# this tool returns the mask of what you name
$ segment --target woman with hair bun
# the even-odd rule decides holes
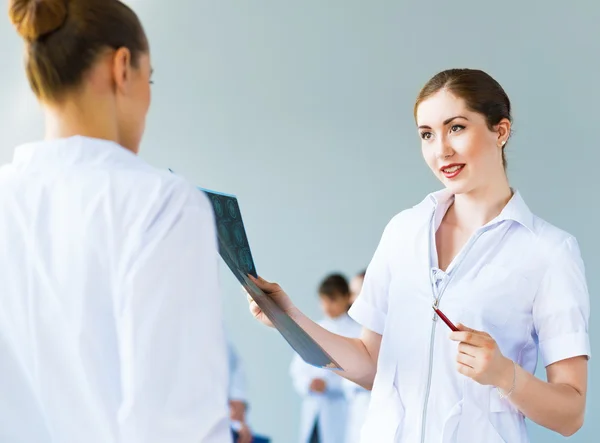
[[[0,441],[15,443],[53,442],[58,443],[218,443],[231,441],[228,412],[227,354],[218,289],[218,257],[212,210],[203,193],[177,176],[154,169],[137,156],[150,103],[151,64],[148,40],[137,15],[118,0],[9,0],[9,18],[25,41],[26,71],[31,88],[45,111],[46,139],[17,146],[12,163],[0,168],[0,237],[4,253],[0,255],[0,349],[3,370],[0,379]]]
[[[565,436],[574,434],[583,424],[586,400],[588,359],[590,355],[588,327],[590,308],[586,279],[578,243],[573,236],[532,214],[520,193],[508,184],[504,151],[511,134],[511,104],[503,88],[486,72],[470,69],[451,69],[435,75],[422,89],[413,108],[424,161],[445,187],[414,206],[399,213],[387,226],[365,276],[363,287],[349,313],[364,328],[360,339],[348,339],[324,330],[301,313],[279,286],[261,279],[255,281],[346,370],[339,374],[373,391],[360,442],[369,443],[528,443],[525,418]],[[547,382],[534,376],[539,352],[546,369]],[[250,309],[259,322],[270,323],[251,298]]]

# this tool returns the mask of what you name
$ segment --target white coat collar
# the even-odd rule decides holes
[[[520,224],[532,232],[534,229],[534,218],[533,214],[523,199],[519,191],[511,188],[513,191],[513,195],[501,212],[495,219],[489,222],[489,224],[493,224],[507,220],[511,220]],[[441,205],[449,205],[454,196],[448,189],[443,189],[429,194],[427,199],[433,204],[433,208],[436,208]]]
[[[23,144],[15,148],[12,165],[18,168],[23,168],[34,165],[45,165],[54,164],[69,165],[87,163],[102,163],[110,159],[112,163],[120,163],[141,162],[137,155],[118,144],[111,141],[81,136],[74,136],[66,138],[34,142]]]

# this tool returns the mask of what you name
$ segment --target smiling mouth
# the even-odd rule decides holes
[[[466,165],[462,164],[459,164],[461,165],[454,165],[444,168],[441,169],[442,172],[448,174],[450,174],[455,172],[461,169]]]
[[[452,164],[454,165],[449,165],[445,167],[441,168],[441,171],[446,178],[448,179],[452,179],[459,175],[465,166],[465,164]]]

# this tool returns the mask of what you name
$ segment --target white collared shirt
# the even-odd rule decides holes
[[[218,443],[230,441],[227,401],[227,358],[218,291],[218,259],[212,209],[204,194],[177,176],[155,170],[129,151],[112,142],[82,137],[26,144],[16,149],[13,162],[0,169],[0,364],[0,441],[16,443],[50,442],[59,443]]]
[[[383,336],[369,413],[362,434],[362,442],[395,443],[472,443],[529,442],[524,417],[508,400],[500,398],[494,387],[481,385],[457,372],[456,366],[457,344],[448,338],[449,329],[433,312],[432,305],[437,298],[441,310],[454,322],[487,332],[496,340],[502,353],[531,373],[535,371],[539,351],[545,366],[567,358],[583,355],[590,356],[588,329],[590,307],[584,267],[575,238],[532,214],[519,193],[515,193],[498,217],[476,231],[445,272],[437,268],[435,233],[454,197],[444,190],[430,195],[420,204],[397,215],[387,226],[367,272],[362,292],[349,313],[365,327]]]

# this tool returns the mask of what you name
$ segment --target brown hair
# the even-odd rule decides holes
[[[422,89],[417,98],[414,108],[414,114],[416,119],[417,110],[421,102],[443,89],[464,100],[469,109],[484,116],[490,130],[505,118],[512,122],[511,109],[511,104],[508,96],[500,84],[488,74],[481,70],[469,69],[450,69],[441,72],[432,77]],[[502,154],[503,165],[505,169],[507,165],[504,148]]]
[[[10,0],[9,9],[10,20],[26,42],[26,70],[31,88],[39,99],[52,101],[58,99],[67,91],[80,85],[84,75],[93,64],[100,53],[108,48],[117,49],[124,47],[130,49],[132,65],[137,68],[140,54],[148,51],[148,43],[142,26],[137,16],[128,6],[117,0]]]
[[[341,296],[344,297],[350,297],[350,292],[349,285],[347,279],[343,275],[339,274],[331,274],[324,279],[321,283],[319,289],[319,295],[330,299],[334,299]]]

